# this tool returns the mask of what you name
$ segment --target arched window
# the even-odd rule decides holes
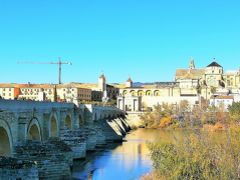
[[[160,92],[157,90],[155,91],[154,92],[154,96],[160,96]]]
[[[131,91],[130,92],[131,96],[136,96],[136,92],[133,90]]]
[[[144,92],[141,90],[139,91],[138,92],[138,96],[144,96]]]
[[[127,90],[124,90],[122,94],[123,94],[123,96],[127,95]]]
[[[146,96],[152,96],[152,94],[150,90],[147,90],[146,92]]]

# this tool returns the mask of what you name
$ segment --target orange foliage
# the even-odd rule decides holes
[[[160,128],[164,128],[172,124],[172,118],[168,116],[169,117],[163,117],[160,121],[160,125],[159,126]]]
[[[223,124],[218,122],[214,125],[211,125],[207,124],[209,125],[204,125],[203,128],[204,130],[212,132],[218,131],[225,130],[225,128]]]
[[[224,130],[225,128],[223,124],[218,122],[214,125],[214,131]]]

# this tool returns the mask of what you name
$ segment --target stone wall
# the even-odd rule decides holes
[[[14,180],[18,179],[31,180],[35,180],[39,179],[39,175],[38,170],[36,164],[32,161],[24,161],[14,158],[0,156],[0,179],[3,180]]]
[[[126,120],[125,120],[127,123],[131,128],[132,129],[134,129],[143,125],[144,123],[141,119],[141,114],[142,116],[143,112],[128,112],[128,115],[126,116]]]

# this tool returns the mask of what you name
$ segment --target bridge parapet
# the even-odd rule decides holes
[[[15,111],[20,111],[18,112],[24,111],[36,109],[39,110],[49,110],[54,108],[57,109],[61,108],[62,109],[70,109],[68,108],[74,109],[74,106],[76,106],[72,103],[67,103],[49,102],[31,101],[12,100],[8,100],[0,99],[0,110],[11,110],[12,112]]]

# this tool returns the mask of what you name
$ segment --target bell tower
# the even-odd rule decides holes
[[[189,64],[189,69],[195,69],[195,62],[193,58],[191,56]]]
[[[98,82],[98,87],[100,91],[104,92],[106,89],[106,79],[104,74],[103,74],[101,75],[100,76]]]
[[[132,79],[129,77],[127,81],[125,83],[125,87],[127,88],[131,88],[133,83]]]

